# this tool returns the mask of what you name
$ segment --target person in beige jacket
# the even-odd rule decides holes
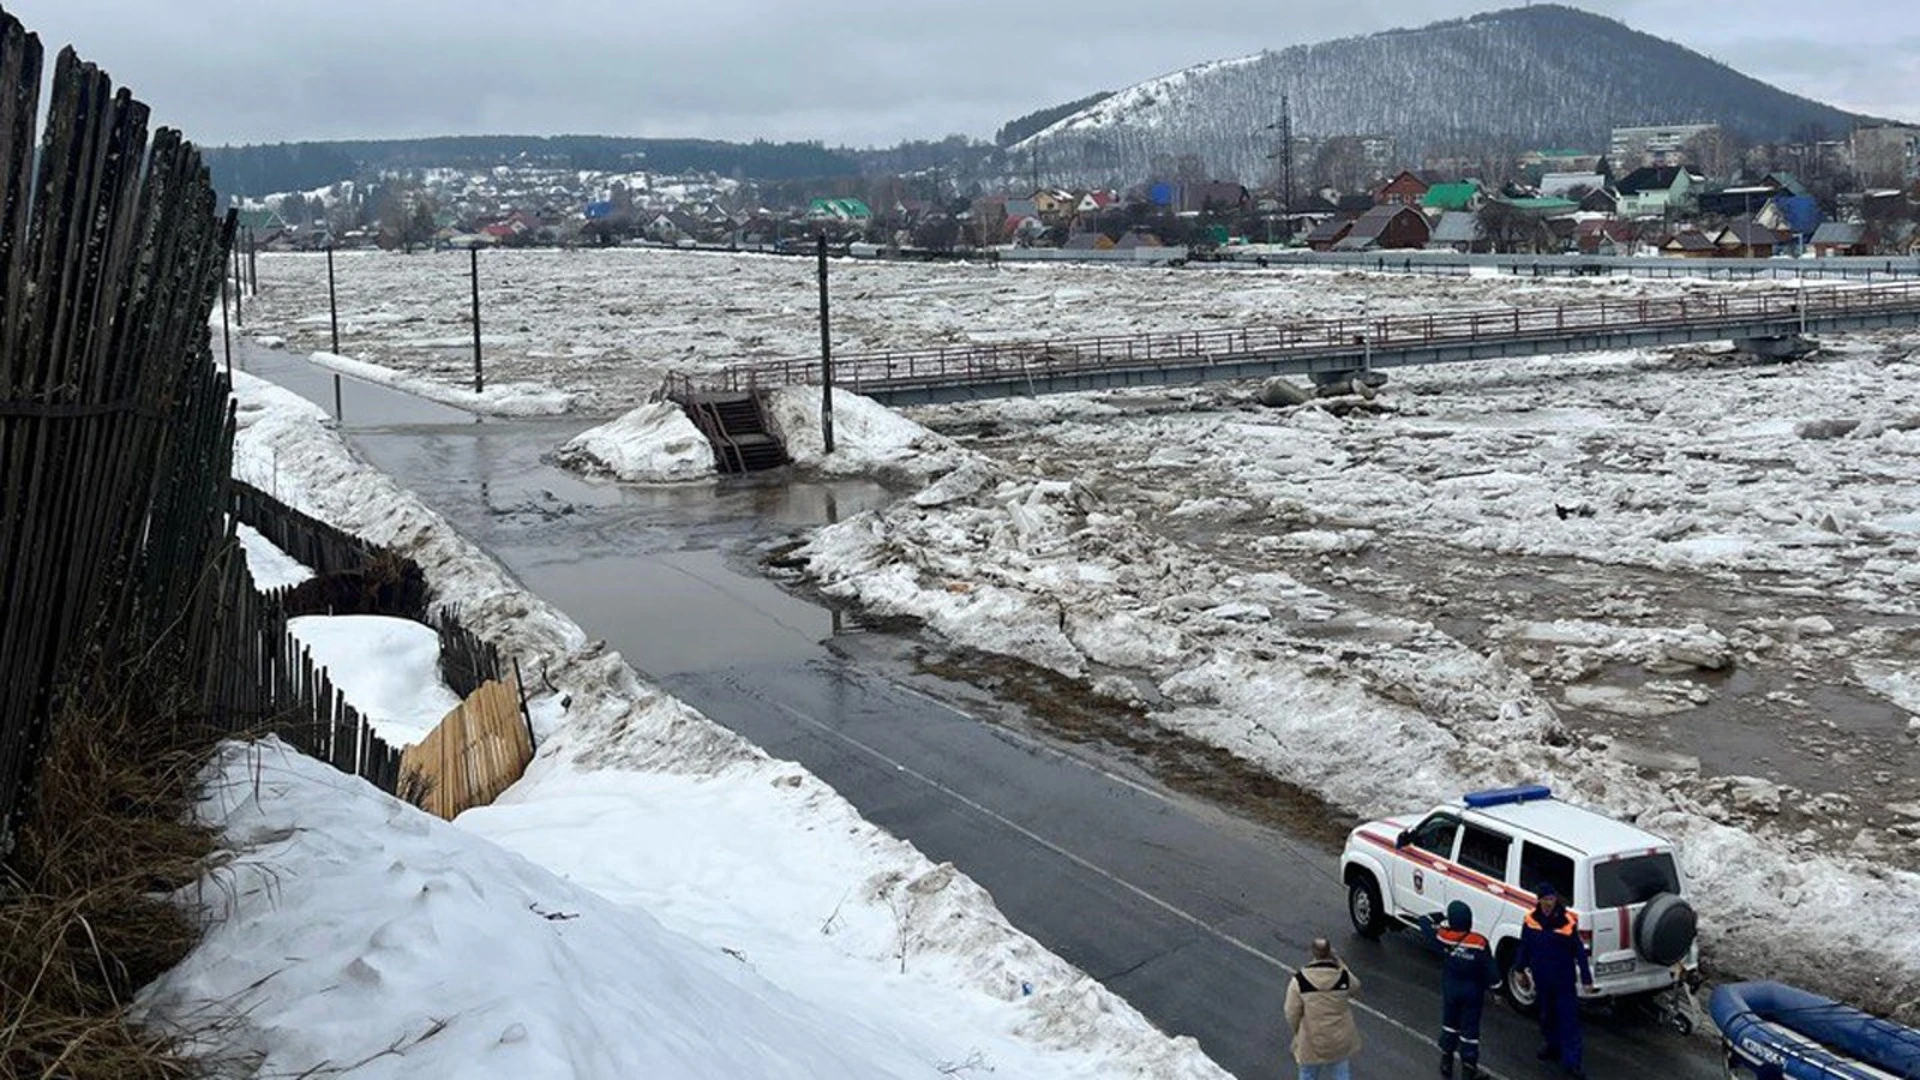
[[[1351,999],[1360,989],[1360,981],[1334,953],[1327,938],[1315,938],[1309,962],[1289,980],[1284,1010],[1292,1034],[1291,1049],[1299,1070],[1299,1080],[1350,1080],[1349,1059],[1360,1049],[1360,1039],[1351,1008]]]

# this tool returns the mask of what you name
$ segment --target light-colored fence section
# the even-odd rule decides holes
[[[522,776],[534,756],[531,735],[520,708],[519,689],[512,682],[486,681],[445,717],[425,739],[401,752],[399,794],[447,821],[468,808],[490,804],[500,793]]]

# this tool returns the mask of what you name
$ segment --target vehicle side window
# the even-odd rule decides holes
[[[1413,830],[1409,839],[1411,845],[1442,858],[1452,859],[1455,838],[1460,826],[1458,819],[1447,816],[1437,815],[1425,820]]]
[[[1505,880],[1509,851],[1512,842],[1510,837],[1476,825],[1468,824],[1465,828],[1457,861],[1463,867],[1499,880]]]
[[[1574,896],[1575,868],[1572,858],[1529,841],[1522,844],[1519,877],[1513,884],[1530,891],[1542,883],[1551,883],[1561,896],[1571,902]]]

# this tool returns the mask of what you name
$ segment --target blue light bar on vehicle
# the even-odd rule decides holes
[[[1483,808],[1527,802],[1551,798],[1551,790],[1544,784],[1530,784],[1512,787],[1472,792],[1464,796],[1465,806],[1472,808]]]

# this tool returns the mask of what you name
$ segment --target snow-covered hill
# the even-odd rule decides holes
[[[1598,15],[1559,5],[1535,6],[1202,64],[1130,87],[1060,120],[1011,149],[1015,159],[1037,148],[1050,172],[1099,183],[1133,182],[1154,172],[1157,159],[1197,154],[1211,175],[1258,182],[1270,179],[1274,135],[1264,127],[1279,116],[1281,96],[1290,95],[1296,135],[1381,134],[1393,137],[1401,154],[1491,140],[1526,147],[1567,146],[1603,148],[1611,126],[1711,121],[1751,139],[1785,139],[1818,126],[1831,136],[1847,132],[1856,118],[1835,108],[1776,89],[1700,54]]]

